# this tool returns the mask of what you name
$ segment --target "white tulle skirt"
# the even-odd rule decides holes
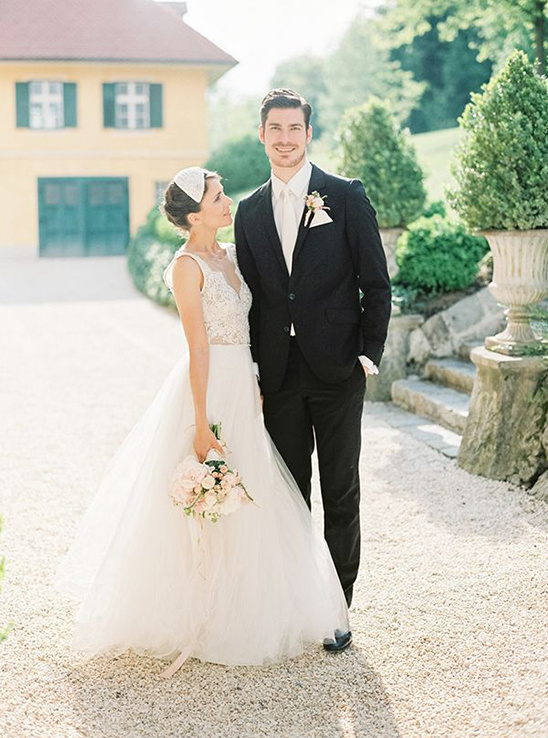
[[[176,364],[154,400],[107,466],[97,494],[82,520],[75,541],[57,571],[55,586],[60,592],[81,602],[75,623],[74,648],[87,656],[108,652],[115,654],[130,649],[164,658],[181,651],[200,660],[230,665],[258,665],[276,662],[300,654],[307,643],[319,643],[337,628],[348,628],[348,608],[328,549],[295,483],[265,430],[251,356],[248,346],[211,346],[207,402],[209,422],[222,424],[222,436],[227,445],[229,466],[238,469],[254,501],[214,523],[186,517],[170,500],[168,488],[175,466],[192,451],[194,415],[187,356]]]

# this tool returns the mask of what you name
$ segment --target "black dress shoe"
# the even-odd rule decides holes
[[[323,644],[324,649],[329,652],[339,652],[343,651],[349,647],[352,641],[352,635],[351,631],[347,631],[335,630],[334,637],[333,639],[329,638],[324,639]]]

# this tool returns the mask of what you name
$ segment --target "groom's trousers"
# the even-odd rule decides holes
[[[353,586],[358,573],[360,556],[359,483],[359,459],[361,444],[361,421],[365,389],[365,373],[358,360],[351,376],[345,382],[330,384],[322,381],[314,373],[300,351],[296,338],[292,336],[286,373],[280,389],[274,392],[265,392],[263,398],[263,411],[267,429],[298,485],[307,505],[311,507],[311,456],[316,442],[319,466],[321,491],[324,510],[324,533],[349,606],[352,598]]]

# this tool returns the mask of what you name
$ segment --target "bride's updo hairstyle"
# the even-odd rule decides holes
[[[188,221],[188,215],[192,213],[198,213],[201,209],[201,203],[198,203],[178,186],[175,181],[171,181],[165,191],[163,201],[160,206],[160,210],[171,223],[179,230],[188,231],[191,227]],[[214,179],[220,180],[218,173],[203,169],[205,193],[207,186],[207,180]]]

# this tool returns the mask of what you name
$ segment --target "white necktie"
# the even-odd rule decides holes
[[[298,227],[290,188],[286,185],[281,192],[282,203],[281,212],[281,219],[282,223],[281,228],[281,235],[282,249],[289,273],[291,273],[292,257],[297,237]]]

